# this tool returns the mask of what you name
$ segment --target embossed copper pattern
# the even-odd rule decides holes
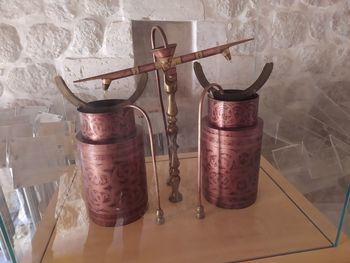
[[[257,122],[259,96],[257,95],[252,99],[240,101],[228,101],[218,100],[208,96],[208,113],[209,123],[219,128],[225,128],[223,129],[232,128],[252,126],[256,124]]]
[[[80,131],[76,137],[80,153],[81,167],[84,180],[85,198],[91,219],[97,224],[104,226],[118,226],[127,224],[132,222],[143,216],[147,208],[148,200],[146,174],[144,159],[143,134],[139,126],[136,136],[132,136],[124,139],[118,139],[107,142],[109,143],[93,142],[85,139]]]
[[[202,157],[203,195],[209,202],[223,208],[244,208],[254,203],[257,197],[259,168],[260,160],[263,122],[259,117],[256,125],[249,127],[232,129],[228,130],[218,129],[208,123],[208,118],[203,118],[202,139]]]
[[[83,137],[93,141],[104,141],[109,140],[115,138],[123,138],[130,135],[135,134],[136,130],[134,115],[133,110],[125,108],[118,111],[113,112],[99,113],[88,113],[80,112],[79,116],[80,120],[80,127]]]

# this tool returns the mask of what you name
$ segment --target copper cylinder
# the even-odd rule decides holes
[[[147,184],[144,154],[143,133],[141,128],[136,126],[135,122],[134,113],[132,108],[121,108],[113,111],[110,109],[123,101],[119,100],[102,100],[87,103],[89,105],[78,108],[81,124],[81,130],[76,137],[80,155],[80,160],[81,168],[84,184],[84,192],[86,205],[88,209],[90,217],[96,224],[104,226],[118,226],[127,224],[132,222],[143,216],[146,211],[148,204]]]
[[[245,100],[233,101],[216,99],[208,95],[208,120],[210,124],[216,127],[225,129],[252,126],[257,123],[258,109],[259,97],[256,93],[254,96],[250,98]],[[235,90],[225,90],[225,93],[227,93]],[[222,96],[229,96],[229,93]]]
[[[146,172],[144,158],[143,136],[142,129],[138,126],[136,135],[121,139],[115,139],[108,141],[108,143],[90,141],[83,137],[80,131],[76,137],[80,154],[80,158],[84,184],[86,205],[87,205],[90,217],[96,224],[104,226],[118,226],[130,223],[140,218],[146,212],[148,203]]]
[[[202,159],[203,193],[207,201],[219,207],[226,208],[243,208],[255,203],[257,196],[259,167],[260,161],[263,121],[259,118],[256,126],[226,130],[218,129],[208,124],[208,118],[203,118],[202,141]]]
[[[121,109],[117,111],[106,111],[107,107],[117,104],[123,100],[104,100],[89,102],[88,105],[96,109],[92,112],[87,110],[83,107],[78,108],[79,113],[80,125],[80,129],[83,137],[92,141],[105,141],[116,138],[123,138],[135,134],[136,130],[134,115],[133,110],[134,109],[128,108]]]

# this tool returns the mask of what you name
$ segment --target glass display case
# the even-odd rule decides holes
[[[218,82],[224,89],[233,88],[245,89],[254,80],[266,62],[274,61],[276,73],[272,73],[271,78],[260,92],[259,115],[264,121],[261,158],[259,173],[258,196],[256,203],[244,209],[222,209],[203,201],[207,216],[202,220],[196,219],[197,129],[197,110],[201,88],[194,78],[191,63],[178,70],[178,90],[176,96],[178,110],[177,123],[179,129],[178,136],[182,201],[174,204],[168,201],[170,189],[167,185],[169,174],[168,148],[156,88],[156,80],[151,73],[145,93],[136,103],[148,112],[154,128],[158,171],[160,178],[160,193],[166,222],[162,225],[155,224],[156,197],[152,175],[151,157],[146,157],[149,204],[147,212],[141,219],[122,227],[102,227],[95,224],[89,219],[84,200],[82,177],[76,152],[75,135],[79,128],[77,109],[61,97],[49,107],[37,106],[20,107],[0,110],[0,229],[0,262],[111,262],[119,261],[144,262],[232,262],[254,260],[300,254],[313,251],[322,255],[327,259],[332,258],[333,254],[322,254],[328,248],[335,249],[345,243],[349,248],[350,222],[348,206],[350,193],[350,97],[347,86],[338,81],[336,72],[329,73],[312,69],[319,63],[312,61],[308,64],[302,59],[293,61],[287,56],[294,51],[293,47],[276,46],[276,37],[282,38],[277,44],[288,44],[284,34],[278,35],[269,23],[264,21],[265,28],[257,26],[262,16],[258,16],[246,27],[236,27],[235,23],[229,23],[216,37],[223,42],[254,35],[256,42],[233,48],[232,63],[216,57],[202,59],[203,67],[212,82]],[[208,47],[206,38],[200,39],[201,22],[180,21],[130,21],[134,54],[132,58],[136,64],[145,64],[151,60],[149,37],[150,28],[155,25],[160,25],[169,30],[169,42],[179,42],[178,51],[183,54]],[[118,97],[120,90],[114,89],[119,85],[123,91],[136,85],[133,79],[117,80],[109,92],[103,93],[100,81],[78,86],[75,94],[87,101]],[[85,63],[78,74],[66,72],[65,80],[70,84],[78,77],[95,71],[95,64],[83,59],[80,63]],[[284,11],[272,16],[282,25],[291,11],[279,6]],[[150,155],[148,138],[145,134],[145,154]],[[146,128],[142,117],[136,116],[136,122]],[[256,15],[254,10],[246,15]],[[272,12],[265,7],[264,12]]]
[[[306,114],[296,111],[285,117],[280,117],[274,130],[265,129],[259,182],[258,201],[250,207],[237,210],[221,209],[204,201],[207,217],[200,221],[195,218],[196,174],[197,155],[192,146],[182,146],[180,157],[181,190],[185,199],[176,205],[166,201],[170,190],[166,185],[168,169],[167,156],[158,157],[158,168],[161,179],[161,197],[163,201],[166,223],[160,227],[154,223],[155,200],[150,159],[146,157],[149,191],[149,209],[142,219],[124,227],[106,228],[96,225],[89,220],[83,197],[81,175],[76,162],[75,146],[73,138],[75,131],[74,124],[75,115],[71,120],[46,111],[45,121],[34,121],[37,117],[15,114],[1,120],[2,146],[1,190],[1,256],[3,262],[50,262],[61,257],[69,261],[78,257],[85,262],[104,258],[107,263],[109,259],[134,260],[166,260],[177,251],[181,252],[180,260],[191,261],[201,258],[203,262],[214,258],[220,261],[242,261],[333,247],[345,241],[349,232],[348,216],[349,186],[348,166],[347,161],[350,156],[350,150],[343,130],[347,126],[336,128],[319,114],[325,108],[339,118],[346,113],[333,103],[330,97],[317,89],[322,105]],[[158,144],[159,151],[167,152],[164,144]],[[155,137],[165,139],[161,129]],[[296,133],[288,133],[292,128]],[[6,110],[2,116],[10,113]],[[67,240],[72,244],[67,247]],[[154,120],[159,113],[155,112]],[[34,114],[42,116],[42,112]]]

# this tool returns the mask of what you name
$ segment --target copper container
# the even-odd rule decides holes
[[[115,138],[121,138],[129,136],[136,133],[136,129],[134,115],[132,108],[125,108],[118,111],[109,112],[105,112],[105,107],[112,106],[122,101],[120,100],[102,100],[88,103],[91,106],[96,107],[96,110],[93,112],[85,110],[83,107],[78,108],[79,114],[81,132],[83,137],[92,141],[104,141]]]
[[[84,181],[85,197],[90,217],[95,223],[104,226],[115,226],[124,225],[132,222],[143,216],[147,209],[148,201],[146,174],[144,158],[143,135],[141,128],[138,128],[136,135],[127,138],[110,140],[108,143],[101,143],[89,141],[83,137],[80,131],[77,136],[78,145],[80,152],[81,167]]]
[[[258,188],[258,180],[263,128],[263,121],[257,115],[258,96],[256,95],[250,99],[241,101],[225,101],[215,100],[209,97],[208,117],[202,118],[201,149],[201,167],[203,179],[203,194],[207,201],[219,207],[234,209],[240,209],[251,205],[256,201]],[[230,115],[225,109],[229,109]]]
[[[132,108],[123,108],[116,111],[110,111],[109,107],[120,102],[117,100],[105,100],[87,103],[89,107],[81,107],[77,109],[80,112],[81,130],[76,137],[80,155],[81,168],[84,182],[84,190],[86,205],[88,209],[90,217],[96,224],[104,226],[118,226],[127,224],[132,222],[143,216],[147,209],[148,203],[147,184],[144,154],[143,133],[141,128],[136,126]]]
[[[214,98],[208,95],[208,119],[210,124],[216,127],[221,128],[235,128],[251,126],[255,125],[257,122],[259,97],[256,93],[254,96],[246,100],[234,101],[214,99]],[[224,93],[229,93],[231,90],[225,90]]]

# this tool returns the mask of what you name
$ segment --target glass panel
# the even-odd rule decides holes
[[[32,124],[36,118],[38,114],[46,112],[48,112],[49,108],[45,106],[27,106],[25,107],[19,107],[15,108],[15,115],[18,116],[28,116],[29,119]]]
[[[67,164],[73,164],[77,155],[76,149],[75,138],[74,128],[72,122],[68,121],[60,121],[62,122],[57,122],[37,123],[36,127],[34,132],[36,137],[47,136],[53,135],[56,139],[57,144],[59,147],[63,147],[64,152]]]
[[[2,218],[3,218],[1,214],[0,217],[0,262],[8,263],[12,262],[13,263],[17,263],[16,258],[12,249],[11,239],[8,235],[6,229],[5,224]],[[0,190],[1,192],[1,187]]]
[[[55,136],[41,136],[43,137],[31,138],[14,138],[9,140],[8,145],[8,154],[9,166],[14,182],[14,187],[16,188],[29,186],[49,182],[57,179],[62,174],[65,167],[65,155],[63,147],[63,144],[58,143]]]
[[[350,146],[333,136],[326,138],[307,138],[307,144],[304,143],[287,146],[272,150],[274,161],[278,168],[287,179],[314,205],[334,224],[335,228],[331,232],[325,231],[334,244],[338,243],[340,236],[341,227],[339,224],[345,214],[346,204],[346,195],[350,185],[349,174],[346,167],[348,158],[350,158]]]
[[[45,245],[55,224],[56,217],[59,213],[67,189],[69,189],[74,172],[74,168],[66,168],[66,156],[61,145],[57,144],[57,137],[53,135],[33,138],[29,137],[18,138],[9,138],[7,155],[8,163],[8,167],[0,168],[0,180],[3,191],[3,200],[0,211],[6,230],[6,234],[10,237],[12,250],[19,262],[24,258],[32,262],[39,262],[45,250]],[[39,234],[37,231],[42,221],[45,226]],[[57,198],[58,190],[61,194],[61,198]]]
[[[15,110],[13,109],[1,109],[0,107],[0,122],[5,121],[3,120],[8,120],[14,117],[15,115]]]

